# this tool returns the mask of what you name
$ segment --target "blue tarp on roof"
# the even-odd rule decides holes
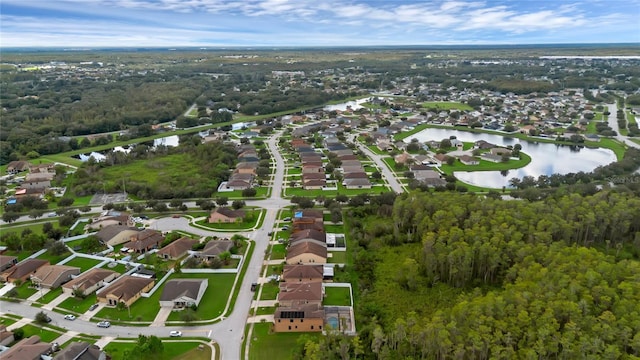
[[[14,204],[18,203],[17,202],[17,199],[8,199],[6,203],[9,205]]]
[[[295,212],[294,218],[295,216],[295,218],[299,218],[303,217],[303,212],[299,211],[301,212]]]

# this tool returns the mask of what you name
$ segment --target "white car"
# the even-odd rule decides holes
[[[170,337],[180,337],[182,336],[182,332],[180,331],[171,331],[170,333]]]
[[[97,326],[103,328],[107,328],[111,326],[110,322],[106,321],[101,321],[97,323]]]
[[[64,319],[73,321],[74,320],[76,319],[76,316],[71,314],[68,314],[64,316]]]

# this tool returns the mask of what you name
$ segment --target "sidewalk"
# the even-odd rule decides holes
[[[60,345],[64,344],[65,343],[78,335],[80,333],[73,331],[67,331],[67,332],[63,334],[51,342],[51,343],[56,342]]]
[[[43,296],[47,294],[50,290],[51,289],[39,289],[36,293],[32,295],[28,298],[26,300],[29,304],[32,303],[36,301]]]
[[[95,344],[96,345],[101,349],[102,349],[108,344],[116,338],[113,337],[103,337],[99,339]]]
[[[73,296],[69,294],[63,293],[62,294],[53,300],[48,304],[44,305],[42,308],[47,310],[51,310],[59,304],[63,302],[63,301],[67,299],[71,296]]]
[[[251,309],[252,308],[256,307],[256,305],[259,307],[275,307],[277,300],[253,300],[251,305]]]
[[[23,318],[22,319],[13,324],[9,325],[6,329],[10,331],[23,326],[31,323],[32,321],[31,319]]]
[[[275,321],[274,320],[274,315],[259,315],[257,316],[249,317],[247,321],[249,323],[271,322]]]
[[[151,327],[162,327],[170,314],[172,310],[172,308],[168,307],[161,307],[160,310],[154,320],[150,326]]]

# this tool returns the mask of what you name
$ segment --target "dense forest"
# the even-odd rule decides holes
[[[465,194],[415,192],[398,196],[393,204],[372,199],[371,203],[348,210],[349,236],[354,255],[352,268],[337,276],[349,276],[356,281],[359,298],[357,309],[359,337],[351,338],[334,335],[321,338],[302,337],[295,357],[310,359],[344,359],[355,356],[368,359],[573,359],[577,358],[600,359],[632,358],[640,355],[640,232],[640,199],[631,193],[607,190],[588,196],[576,194],[559,195],[535,202],[494,199],[490,197]]]

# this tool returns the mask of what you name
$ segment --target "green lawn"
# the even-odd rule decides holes
[[[54,226],[54,228],[59,228],[57,220],[55,221],[41,219],[37,219],[29,222],[18,223],[9,225],[2,225],[2,234],[13,232],[20,234],[23,230],[28,229],[32,231],[35,234],[41,235],[44,232],[42,231],[44,223],[52,223]]]
[[[88,311],[89,307],[93,304],[97,303],[97,299],[95,293],[87,296],[86,298],[82,299],[74,297],[70,297],[65,300],[56,307],[71,311],[78,314],[82,314]]]
[[[155,360],[172,360],[194,349],[197,349],[201,343],[197,342],[186,342],[188,341],[171,342],[163,341],[164,352],[161,355],[153,358]],[[136,344],[132,342],[111,342],[104,347],[104,351],[111,356],[113,360],[127,360],[124,355],[126,351],[133,349]],[[210,360],[211,354],[210,349],[207,345],[202,352],[206,353],[205,349],[209,349],[208,355]]]
[[[66,263],[65,264],[65,265],[78,267],[81,269],[81,273],[86,271],[92,268],[100,263],[102,261],[77,256],[72,260]]]
[[[325,222],[324,227],[325,232],[330,233],[344,233],[344,226],[342,225],[326,224]]]
[[[431,108],[437,110],[447,110],[454,109],[471,111],[474,109],[470,106],[459,102],[422,102],[422,108]]]
[[[196,312],[196,316],[202,320],[208,320],[216,318],[222,314],[231,293],[236,274],[175,274],[171,275],[170,279],[183,278],[208,278],[208,286],[202,298],[201,303]],[[172,312],[167,319],[169,321],[180,321],[180,312]],[[159,297],[154,301],[159,305],[158,300],[163,289],[159,289],[156,293]]]
[[[33,251],[8,251],[3,254],[9,256],[14,256],[18,258],[18,261],[21,261],[25,259],[34,253]]]
[[[270,282],[262,284],[262,291],[261,295],[260,300],[275,300],[277,299],[277,295],[279,291],[279,285],[275,282]]]
[[[300,333],[271,333],[272,324],[268,323],[255,323],[250,341],[249,360],[293,359],[294,350],[299,346],[297,342],[301,335]],[[307,333],[306,336],[317,337],[322,335],[318,333]]]
[[[256,311],[255,315],[271,315],[275,313],[276,308],[274,307],[258,307],[257,311]]]
[[[351,301],[349,288],[341,287],[325,287],[325,297],[323,301],[323,306],[352,306]]]
[[[2,316],[4,317],[0,317],[0,325],[6,326],[7,327],[17,322],[17,320],[15,319],[10,318],[6,317]]]
[[[286,248],[284,244],[275,244],[271,246],[271,254],[270,259],[274,260],[285,259],[286,253]]]
[[[627,120],[629,124],[634,124],[636,123],[636,119],[634,114],[630,111],[626,111]]]
[[[70,251],[69,253],[68,251],[62,254],[58,255],[54,255],[52,254],[48,251],[45,252],[36,258],[41,259],[48,260],[50,264],[54,265],[63,260],[71,255]]]
[[[36,300],[40,303],[44,304],[48,304],[49,303],[62,294],[62,287],[57,288],[50,291],[46,294],[38,299]]]
[[[333,251],[328,253],[332,256],[327,259],[327,262],[332,263],[346,263],[346,252],[340,251]]]
[[[109,263],[108,263],[102,267],[101,268],[110,270],[123,274],[127,271],[127,269],[126,265],[118,263],[117,264],[115,267],[108,267]]]
[[[28,324],[21,327],[24,331],[24,338],[27,338],[31,336],[36,335],[40,337],[41,341],[46,342],[51,342],[59,337],[62,334],[60,333],[45,329],[34,325]]]
[[[292,188],[285,188],[284,192],[285,192],[284,196],[287,197],[297,196],[312,197],[322,196],[329,197],[334,197],[338,194],[344,194],[348,196],[354,196],[360,194],[370,194],[375,193],[386,192],[390,191],[388,187],[382,186],[375,186],[370,189],[346,189],[342,184],[338,184],[338,190],[306,190],[300,187]]]
[[[29,280],[25,282],[19,286],[14,288],[17,292],[16,298],[21,299],[26,299],[37,292],[38,291],[36,288],[28,287],[31,285]]]

